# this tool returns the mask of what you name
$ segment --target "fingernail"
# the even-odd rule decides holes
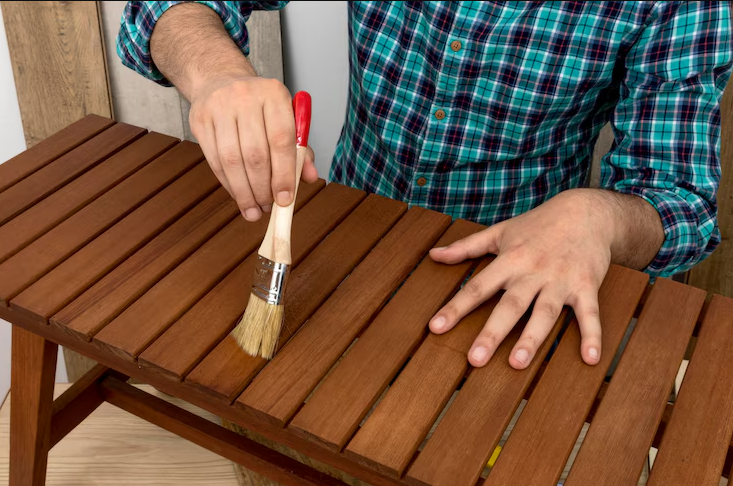
[[[290,204],[290,200],[291,194],[289,191],[280,191],[277,195],[276,200],[277,204],[281,206],[286,206]]]
[[[262,207],[263,212],[270,212],[272,206],[268,204],[263,206]]]
[[[486,359],[488,355],[488,351],[487,348],[483,347],[478,347],[473,350],[472,355],[475,361],[481,363]]]
[[[441,251],[446,249],[447,247],[448,246],[445,246],[441,247],[436,247],[433,249]]]
[[[529,354],[527,350],[523,349],[519,349],[515,354],[515,358],[520,364],[525,365],[529,357]]]
[[[590,347],[592,348],[589,348],[588,353],[589,357],[594,360],[598,358],[599,352],[598,354],[598,349],[594,347]]]
[[[258,218],[260,214],[259,210],[258,210],[254,208],[250,208],[246,210],[245,209],[244,217],[249,221],[256,221]]]
[[[436,330],[440,331],[441,330],[445,327],[445,318],[442,316],[438,316],[433,322],[433,323],[432,327]]]

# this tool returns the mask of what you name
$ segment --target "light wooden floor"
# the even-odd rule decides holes
[[[120,485],[191,486],[240,486],[231,462],[153,425],[105,403],[51,451],[49,458],[47,486],[116,486]],[[0,410],[0,486],[8,486],[9,428],[10,395]],[[216,417],[185,402],[169,397],[146,385],[135,385],[144,390],[212,421],[219,422]],[[71,385],[57,385],[55,392],[57,396]],[[645,473],[639,482],[640,486],[646,484]],[[578,444],[572,454],[570,464],[577,452]],[[727,486],[727,481],[721,481],[721,486]],[[585,427],[580,438],[585,435]],[[511,429],[511,423],[506,435]]]

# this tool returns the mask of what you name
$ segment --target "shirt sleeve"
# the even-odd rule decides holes
[[[601,163],[601,186],[614,191],[639,196],[654,206],[661,216],[665,237],[662,247],[645,271],[653,277],[667,277],[687,270],[707,257],[719,245],[721,238],[717,223],[717,207],[716,194],[720,181],[720,100],[731,73],[731,9],[728,1],[714,2],[657,2],[640,36],[625,57],[625,73],[621,84],[619,100],[610,120],[615,136],[614,144]]]
[[[120,28],[117,38],[117,53],[124,65],[161,85],[169,87],[173,84],[158,70],[153,61],[150,52],[150,39],[157,21],[169,8],[184,2],[180,1],[131,1],[126,4],[122,17]],[[249,42],[247,29],[245,23],[249,18],[253,10],[277,10],[282,8],[289,2],[283,1],[199,1],[195,2],[208,6],[218,14],[230,36],[245,56],[249,56]]]

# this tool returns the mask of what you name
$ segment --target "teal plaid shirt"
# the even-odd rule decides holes
[[[347,113],[330,172],[331,180],[488,225],[524,213],[564,190],[587,184],[592,148],[601,128],[610,120],[616,137],[612,148],[601,163],[601,188],[638,196],[652,204],[661,216],[665,233],[664,245],[646,271],[656,277],[686,270],[710,254],[720,242],[716,198],[720,177],[720,99],[731,72],[731,15],[729,2],[660,2],[349,2],[350,81]],[[171,86],[151,60],[149,42],[155,23],[165,10],[180,2],[128,2],[118,38],[118,53],[124,64],[160,84]],[[245,54],[249,53],[246,23],[253,9],[279,10],[288,2],[227,2],[201,1],[219,14],[228,33]]]

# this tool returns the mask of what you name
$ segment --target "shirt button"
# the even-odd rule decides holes
[[[455,52],[457,52],[462,49],[462,44],[460,41],[456,40],[454,40],[450,45],[451,49]]]
[[[427,184],[427,180],[425,177],[421,177],[417,179],[417,185],[421,187],[425,186]]]
[[[436,111],[434,115],[436,119],[440,120],[444,119],[446,115],[444,111],[445,110],[440,109]]]

